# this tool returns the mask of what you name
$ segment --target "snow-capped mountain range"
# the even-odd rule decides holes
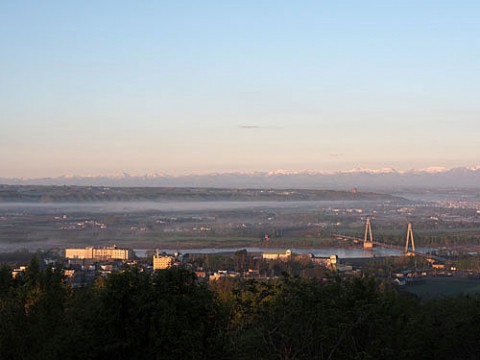
[[[89,186],[157,186],[245,188],[283,188],[342,189],[356,187],[365,189],[396,188],[480,188],[480,166],[451,168],[437,167],[430,167],[422,169],[414,169],[406,171],[398,171],[392,168],[372,169],[358,168],[346,171],[329,172],[315,171],[298,171],[280,170],[268,172],[250,172],[216,173],[197,175],[187,175],[175,176],[162,173],[158,174],[136,175],[125,174],[111,176],[93,175],[67,175],[58,177],[30,179],[22,178],[0,178],[0,184],[33,185],[66,185]]]

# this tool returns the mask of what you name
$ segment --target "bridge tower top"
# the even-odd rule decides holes
[[[373,238],[371,224],[369,216],[366,220],[365,232],[364,237],[364,248],[373,248]]]
[[[412,251],[414,254],[415,250],[414,237],[413,233],[412,224],[410,223],[409,222],[408,226],[406,239],[405,252],[407,255],[409,252],[409,243],[411,242]]]

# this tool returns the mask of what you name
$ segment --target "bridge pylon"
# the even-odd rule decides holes
[[[406,256],[407,255],[414,255],[415,251],[414,237],[413,232],[412,225],[410,222],[408,225],[406,240],[405,251]],[[411,241],[411,246],[412,250],[410,253],[409,248],[409,244]]]
[[[364,242],[363,243],[364,249],[372,249],[373,247],[373,239],[371,226],[370,219],[371,218],[367,217],[366,222],[364,238]]]

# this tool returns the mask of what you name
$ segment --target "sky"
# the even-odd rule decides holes
[[[123,1],[5,0],[0,2],[0,177],[45,177],[69,174],[92,175],[167,173],[173,175],[221,172],[289,170],[334,171],[355,168],[377,168],[390,167],[401,170],[434,166],[456,167],[480,164],[480,2],[463,0],[343,1],[224,0],[210,1]]]

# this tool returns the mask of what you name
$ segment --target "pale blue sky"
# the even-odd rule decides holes
[[[284,169],[345,170],[355,167],[410,169],[431,166],[458,166],[480,164],[480,1],[396,1],[278,1],[198,1],[27,1],[5,0],[0,2],[0,177],[35,177],[67,174],[164,173],[175,174]]]

